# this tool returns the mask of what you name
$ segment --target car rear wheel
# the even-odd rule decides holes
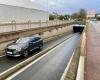
[[[23,55],[24,58],[28,57],[29,54],[27,50],[26,50]]]

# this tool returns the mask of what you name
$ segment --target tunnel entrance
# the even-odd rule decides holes
[[[79,32],[82,33],[84,29],[85,25],[74,25],[73,28],[73,32],[75,33]]]

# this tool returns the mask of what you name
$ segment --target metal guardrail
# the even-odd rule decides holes
[[[26,22],[17,22],[14,20],[10,22],[0,23],[0,33],[3,33],[8,32],[21,30],[35,28],[46,27],[51,26],[60,25],[68,23],[72,22],[70,21],[63,21],[59,20],[53,21],[42,21],[40,20],[36,22],[34,22],[30,20]]]

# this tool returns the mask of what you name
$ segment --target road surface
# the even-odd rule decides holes
[[[80,34],[74,34],[76,35],[67,40],[63,43],[58,46],[52,50],[48,52],[47,51],[47,55],[38,60],[34,63],[33,64],[33,65],[26,69],[22,72],[21,72],[18,74],[17,75],[15,74],[8,78],[8,80],[10,79],[13,80],[60,80],[61,77],[70,59],[72,55],[74,50],[77,46],[80,41]]]
[[[25,60],[25,58],[8,58],[5,56],[3,57],[1,57],[0,60],[0,73],[8,69],[21,62]],[[43,50],[55,44],[56,43],[65,39],[68,37],[69,33],[67,34],[66,34],[57,38],[54,39],[45,43],[44,46]],[[30,54],[28,58],[36,54],[37,52],[35,54],[33,51],[31,56]]]

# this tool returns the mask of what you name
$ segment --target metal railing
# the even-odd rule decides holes
[[[30,20],[26,22],[17,22],[14,20],[10,22],[0,23],[0,33],[2,33],[14,31],[22,30],[34,28],[38,28],[45,27],[58,25],[67,24],[68,22],[72,22],[70,21],[59,21],[61,20],[53,21],[40,21],[42,20],[35,22],[34,22]]]

